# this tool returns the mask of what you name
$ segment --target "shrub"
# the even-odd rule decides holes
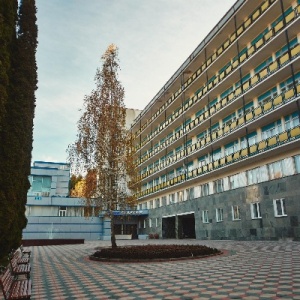
[[[131,246],[112,248],[104,248],[97,251],[90,258],[111,259],[127,259],[131,260],[152,259],[167,259],[174,258],[195,257],[220,254],[220,250],[201,245],[144,245],[142,246]]]

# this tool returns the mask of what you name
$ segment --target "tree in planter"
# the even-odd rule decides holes
[[[111,222],[111,240],[112,248],[117,247],[114,229],[114,217],[113,212],[117,209],[124,209],[136,206],[136,194],[139,189],[139,184],[136,163],[137,161],[133,144],[133,137],[131,132],[125,128],[126,109],[124,103],[124,90],[118,79],[119,64],[118,63],[118,50],[116,46],[112,44],[108,48],[102,57],[102,68],[97,70],[95,78],[96,88],[91,94],[85,97],[83,113],[78,122],[78,133],[75,143],[69,146],[68,150],[69,154],[69,160],[74,171],[82,174],[86,173],[84,192],[85,205],[88,211],[92,207],[97,211],[105,211]]]

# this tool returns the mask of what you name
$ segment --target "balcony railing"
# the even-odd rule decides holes
[[[179,160],[185,156],[185,155],[200,149],[220,138],[243,126],[248,123],[261,116],[266,114],[280,106],[294,99],[298,95],[300,95],[300,84],[297,84],[296,90],[292,88],[285,92],[279,95],[267,102],[257,107],[249,112],[245,115],[233,121],[230,125],[226,125],[209,135],[177,153],[173,156],[169,157],[165,161],[164,163],[160,163],[154,170],[150,170],[146,172],[141,175],[141,180],[147,177],[153,173],[158,171]],[[169,145],[174,141],[183,135],[191,130],[205,119],[204,114],[202,114],[188,125],[185,130],[181,130],[174,136],[165,141],[165,147]],[[159,151],[163,149],[163,146],[160,149],[150,154],[148,154],[141,158],[139,163],[141,164],[150,158]],[[225,106],[230,102],[224,101],[221,108]]]
[[[246,148],[237,151],[229,155],[227,155],[202,166],[194,169],[185,174],[182,174],[167,181],[154,186],[146,190],[142,191],[138,194],[138,198],[141,198],[164,189],[169,187],[191,179],[199,177],[204,175],[215,170],[233,163],[241,161],[247,158],[269,150],[281,145],[300,139],[300,124],[298,126],[285,131],[261,141]]]

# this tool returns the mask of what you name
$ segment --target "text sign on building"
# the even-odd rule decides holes
[[[148,215],[148,210],[124,210],[120,211],[114,211],[113,214],[115,216],[119,216],[130,215],[135,216],[144,215]]]

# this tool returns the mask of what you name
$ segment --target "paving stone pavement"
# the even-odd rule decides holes
[[[87,241],[83,244],[77,245],[41,246],[31,247],[32,251],[31,263],[32,267],[31,276],[33,282],[32,299],[66,300],[77,299],[181,299],[187,300],[198,299],[246,299],[250,300],[261,299],[300,299],[300,243],[288,241],[211,241],[189,240],[136,240],[132,241],[118,241],[118,245],[161,243],[203,244],[208,246],[226,250],[227,254],[204,259],[158,262],[134,263],[103,263],[88,260],[88,255],[94,253],[96,247],[110,245],[109,241]]]

